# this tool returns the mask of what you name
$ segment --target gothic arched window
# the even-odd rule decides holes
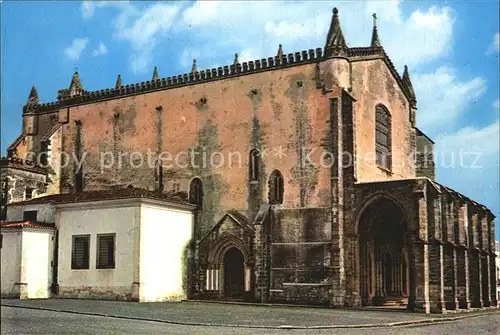
[[[203,201],[203,189],[201,180],[199,178],[195,178],[191,181],[189,189],[189,202],[196,205],[200,208],[202,207]]]
[[[250,181],[258,181],[259,179],[260,167],[259,154],[259,150],[255,149],[254,149],[250,151],[249,158],[249,177]]]
[[[389,113],[387,109],[382,105],[378,105],[376,108],[376,125],[375,129],[376,133],[376,164],[381,167],[390,170],[392,165],[391,158],[391,118]]]
[[[269,204],[282,204],[283,202],[284,186],[284,180],[282,175],[278,170],[274,170],[271,174],[269,178],[269,184],[268,182],[269,190]]]

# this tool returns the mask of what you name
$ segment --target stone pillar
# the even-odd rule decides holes
[[[434,243],[428,245],[429,251],[429,293],[430,311],[433,313],[445,313],[444,292],[444,286],[443,245],[436,241],[432,242]]]
[[[490,306],[494,307],[498,306],[497,285],[496,263],[495,258],[496,258],[495,249],[495,235],[494,218],[491,212],[487,212],[485,216],[487,222],[489,237],[489,256],[487,256],[489,260],[490,296],[489,301],[490,299]]]
[[[470,219],[468,227],[469,237],[469,257],[470,291],[471,307],[478,308],[483,307],[482,296],[482,270],[481,266],[482,260],[480,248],[482,243],[481,232],[481,228],[478,213],[470,214],[466,217]]]
[[[269,278],[270,274],[269,271],[270,253],[268,239],[264,225],[268,224],[266,220],[263,224],[255,225],[255,241],[254,245],[255,265],[255,279],[256,283],[254,286],[255,289],[254,296],[263,303],[267,302],[269,298]]]
[[[490,299],[491,285],[490,266],[489,261],[490,261],[489,254],[487,253],[486,252],[483,258],[483,262],[482,268],[483,272],[483,296],[482,294],[483,302],[483,306],[486,307],[492,306],[491,305]]]
[[[470,309],[469,286],[469,271],[468,267],[469,263],[468,250],[464,246],[460,246],[456,251],[457,257],[457,283],[458,293],[459,309]]]
[[[456,250],[453,244],[450,243],[445,246],[444,274],[444,293],[445,305],[447,310],[453,310],[458,309],[457,284],[457,267]]]
[[[457,263],[457,284],[459,292],[459,307],[462,309],[470,309],[470,305],[469,264],[469,250],[467,246],[468,242],[468,221],[467,206],[464,201],[460,199],[461,200],[456,200],[454,204],[455,214],[458,220]]]

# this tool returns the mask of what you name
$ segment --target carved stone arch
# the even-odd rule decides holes
[[[227,251],[233,247],[237,249],[242,253],[244,260],[245,264],[249,265],[250,261],[250,255],[243,241],[238,237],[234,235],[230,234],[222,234],[215,242],[211,248],[208,255],[208,261],[209,265],[217,267],[223,264],[224,256]]]
[[[408,213],[406,208],[400,202],[397,198],[390,194],[386,192],[377,192],[377,193],[370,195],[370,197],[364,201],[362,205],[357,209],[354,215],[354,235],[359,237],[359,223],[366,209],[370,207],[374,203],[379,200],[386,198],[388,200],[392,201],[400,210],[403,216],[403,218],[407,225],[411,224],[408,218]]]

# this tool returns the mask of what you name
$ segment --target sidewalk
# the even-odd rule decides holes
[[[66,299],[24,300],[2,299],[1,306],[35,309],[101,316],[197,326],[222,326],[226,327],[308,329],[343,328],[391,327],[412,324],[424,324],[442,322],[447,322],[477,315],[500,312],[500,310],[467,313],[460,315],[428,315],[412,313],[364,310],[330,309],[291,307],[250,306],[246,305],[205,303],[200,302],[158,303],[143,303],[110,301]]]

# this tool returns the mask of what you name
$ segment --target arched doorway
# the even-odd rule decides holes
[[[241,299],[244,297],[245,285],[244,257],[239,249],[232,247],[225,253],[224,258],[224,297],[232,299]]]
[[[393,200],[385,196],[380,196],[371,200],[359,217],[358,225],[359,243],[360,286],[363,305],[407,306],[409,286],[408,280],[409,276],[407,234],[407,222],[400,206]]]

